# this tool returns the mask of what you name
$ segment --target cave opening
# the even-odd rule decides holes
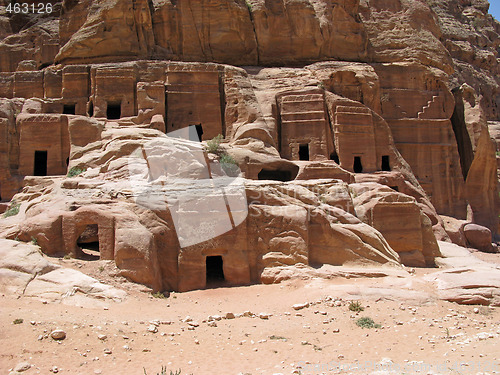
[[[202,139],[203,131],[203,128],[201,124],[197,124],[196,126],[195,124],[196,130],[196,134],[197,132],[198,139],[201,143]]]
[[[86,260],[99,260],[100,258],[99,230],[97,224],[88,224],[78,238],[77,241],[77,245],[81,250],[83,254],[83,258]]]
[[[381,170],[384,171],[391,171],[390,163],[389,160],[389,156],[387,155],[383,155],[382,157]]]
[[[340,164],[339,157],[337,153],[336,152],[332,152],[330,155],[330,160],[333,160],[335,163]]]
[[[299,147],[299,160],[304,161],[308,161],[310,160],[309,151],[309,144],[300,144]]]
[[[34,176],[46,176],[47,174],[47,162],[48,152],[46,151],[35,151],[34,156]]]
[[[119,103],[108,103],[107,108],[107,119],[120,119],[121,117],[121,104]]]
[[[258,176],[258,180],[272,180],[285,182],[289,181],[293,180],[291,171],[285,170],[273,170],[263,169],[259,172]]]
[[[76,105],[74,104],[64,104],[63,109],[63,114],[75,115],[76,111]]]
[[[354,159],[353,167],[353,171],[356,173],[361,173],[363,172],[363,168],[360,156],[355,156]]]
[[[223,267],[223,260],[222,256],[206,256],[206,278],[207,286],[212,286],[216,284],[224,283],[225,279]]]

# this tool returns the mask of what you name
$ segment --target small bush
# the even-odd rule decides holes
[[[252,11],[252,5],[249,0],[247,0],[245,1],[247,6],[250,11]]]
[[[31,237],[31,243],[34,245],[38,245],[38,243],[37,238],[33,237]]]
[[[4,219],[5,218],[17,215],[19,212],[20,204],[18,203],[13,202],[8,209],[3,215]]]
[[[351,301],[349,305],[349,310],[355,312],[359,312],[364,311],[364,307],[362,307],[361,303],[358,301]]]
[[[381,326],[380,324],[376,324],[371,317],[363,317],[361,318],[360,318],[356,321],[356,325],[362,328],[380,328]]]
[[[163,299],[166,298],[165,294],[161,292],[157,291],[159,292],[152,293],[152,296],[155,298]]]
[[[272,340],[280,340],[287,341],[287,338],[282,336],[280,336],[272,335],[268,337]]]
[[[23,319],[19,318],[18,318],[14,320],[13,323],[14,324],[21,324],[25,321]]]
[[[220,134],[218,135],[212,139],[207,141],[207,145],[206,148],[207,152],[218,155],[221,151],[220,149],[220,145],[223,139],[223,136]]]
[[[84,172],[85,172],[85,169],[82,169],[77,167],[73,167],[68,171],[67,176],[68,177],[75,177],[79,175]]]
[[[169,373],[166,372],[168,371],[167,368],[162,366],[161,371],[160,373],[157,373],[157,375],[181,375],[181,371],[180,369],[174,372],[171,369]],[[145,369],[144,370],[144,375],[147,375],[147,373]]]
[[[236,162],[229,154],[225,153],[223,153],[220,157],[220,163],[222,168],[227,175],[233,177],[237,177],[239,173],[239,168]]]

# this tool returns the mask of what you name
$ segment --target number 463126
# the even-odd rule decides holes
[[[25,14],[30,13],[36,13],[40,14],[47,13],[52,13],[53,9],[52,4],[48,3],[47,4],[41,3],[36,4],[34,3],[30,4],[26,3],[9,3],[6,9],[6,13],[17,13],[15,14],[21,13]]]

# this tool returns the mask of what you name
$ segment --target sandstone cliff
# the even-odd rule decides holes
[[[125,276],[159,290],[187,290],[206,286],[208,259],[222,262],[225,279],[232,284],[258,282],[274,268],[302,264],[314,267],[324,264],[341,265],[432,266],[440,254],[436,238],[491,251],[498,229],[498,182],[496,174],[496,145],[489,133],[488,121],[499,119],[498,38],[499,24],[487,14],[487,2],[403,0],[214,0],[192,1],[67,0],[55,4],[55,13],[37,16],[6,14],[6,3],[0,7],[0,194],[7,217],[0,222],[0,236],[25,241],[35,238],[45,253],[114,260]],[[98,248],[98,254],[86,252],[89,243]]]

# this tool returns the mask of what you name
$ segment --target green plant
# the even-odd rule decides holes
[[[217,154],[217,155],[221,152],[220,149],[220,145],[223,139],[223,136],[220,134],[210,140],[207,141],[206,149],[208,153]]]
[[[226,153],[222,153],[219,160],[222,168],[227,175],[233,177],[237,177],[239,173],[239,168],[237,163],[236,162],[230,155]]]
[[[168,375],[166,367],[162,366],[161,371],[160,373],[157,373],[157,375]],[[170,369],[169,375],[179,375],[181,374],[181,370],[180,369],[174,372],[171,370]],[[144,369],[144,374],[147,375],[145,368]]]
[[[287,341],[287,338],[282,336],[280,336],[272,335],[268,337],[272,340],[280,340]]]
[[[355,312],[359,312],[364,311],[364,307],[362,307],[361,303],[358,301],[351,301],[349,304],[349,310]]]
[[[317,87],[324,90],[325,88],[325,86],[323,82],[319,82],[317,85]]]
[[[99,271],[102,272],[105,270],[105,267],[102,265],[99,266]]]
[[[20,203],[12,202],[10,206],[7,210],[3,215],[4,218],[17,215],[19,213]]]
[[[64,259],[66,260],[71,259],[71,255],[69,254],[65,254],[63,258]]]
[[[68,177],[75,177],[79,175],[84,172],[85,172],[85,169],[82,169],[77,167],[73,167],[68,171],[67,176]]]
[[[152,293],[152,296],[155,298],[163,299],[166,298],[165,294],[159,291],[158,292]]]
[[[247,6],[250,11],[254,10],[253,9],[253,7],[250,1],[248,0],[245,1]]]
[[[363,317],[361,318],[360,318],[356,321],[356,325],[362,328],[380,328],[381,326],[380,324],[376,324],[371,317]]]
[[[34,245],[38,245],[38,242],[37,238],[36,238],[32,236],[31,239],[31,243]]]
[[[14,320],[13,323],[14,324],[21,324],[25,321],[21,318],[18,318]]]

